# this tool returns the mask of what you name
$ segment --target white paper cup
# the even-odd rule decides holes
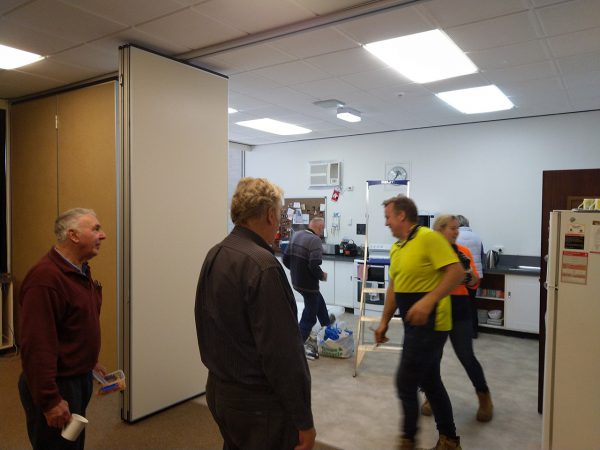
[[[70,441],[76,441],[78,437],[88,423],[88,420],[84,417],[80,415],[76,414],[72,414],[71,419],[65,426],[62,431],[61,436],[66,439]]]

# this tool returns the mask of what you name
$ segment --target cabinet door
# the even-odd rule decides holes
[[[320,281],[320,291],[324,299],[326,304],[335,304],[335,265],[334,261],[330,260],[324,260],[321,266],[322,270],[327,273],[327,281]]]
[[[353,299],[355,288],[354,263],[351,261],[335,261],[335,305],[352,308],[353,306]]]
[[[507,329],[522,331],[533,333],[539,333],[539,281],[537,276],[513,275],[505,275],[505,287],[506,291],[505,300],[505,325]]]

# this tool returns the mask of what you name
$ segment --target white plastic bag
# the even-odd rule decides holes
[[[318,332],[317,338],[319,355],[334,358],[350,358],[354,352],[354,337],[352,331],[344,327],[343,322],[332,326],[324,327]]]

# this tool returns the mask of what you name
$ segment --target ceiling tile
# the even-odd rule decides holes
[[[60,0],[63,2],[77,8],[99,16],[105,17],[116,22],[128,25],[135,25],[176,11],[184,7],[180,4],[171,0],[152,1],[144,0],[105,0],[101,1],[93,0]]]
[[[284,79],[286,85],[291,85],[327,78],[328,74],[305,62],[301,61],[294,61],[253,71],[254,74],[261,76],[280,83]]]
[[[123,45],[128,44],[134,44],[147,49],[169,56],[174,56],[190,50],[191,48],[162,39],[160,36],[149,34],[135,28],[130,28],[90,42],[89,45],[95,48],[108,52],[113,52]]]
[[[223,52],[218,54],[208,56],[209,60],[212,64],[218,64],[229,73],[238,73],[292,61],[294,58],[284,53],[268,44],[257,44]],[[193,60],[202,62],[203,57]]]
[[[54,79],[59,81],[63,84],[69,84],[85,80],[94,77],[97,73],[96,71],[88,68],[65,64],[55,60],[53,57],[18,69],[16,69],[20,72]]]
[[[53,60],[74,66],[78,66],[99,74],[114,72],[118,70],[119,57],[118,52],[118,48],[114,47],[112,51],[106,51],[102,49],[88,45],[82,45],[57,54],[51,58]]]
[[[554,56],[558,57],[567,56],[580,53],[586,53],[600,50],[600,27],[598,27],[582,31],[553,37],[547,39],[550,48]]]
[[[416,8],[405,7],[401,7],[381,13],[374,14],[357,19],[348,21],[335,27],[361,44],[407,35],[430,30],[435,28],[434,24],[424,18]]]
[[[78,41],[71,39],[65,39],[51,35],[10,20],[0,19],[0,43],[27,51],[46,56],[71,47],[78,45]]]
[[[346,93],[354,91],[356,88],[336,78],[327,79],[294,85],[294,89],[320,99],[330,99],[334,98],[343,101],[345,101],[343,97]]]
[[[519,13],[456,27],[445,30],[449,36],[463,51],[468,52],[510,45],[526,41],[530,41],[538,38],[534,27],[531,22],[532,18],[530,13]]]
[[[7,99],[12,99],[21,97],[35,92],[39,92],[51,89],[60,86],[65,83],[49,78],[37,76],[13,70],[0,70],[0,98]]]
[[[385,86],[394,86],[411,84],[412,82],[407,79],[397,72],[396,70],[389,67],[385,67],[380,69],[365,71],[347,75],[339,76],[340,79],[361,89],[367,90]]]
[[[546,60],[550,58],[544,45],[542,40],[534,40],[515,44],[483,50],[472,51],[468,53],[469,58],[482,70],[494,69],[519,65]]]
[[[36,0],[6,15],[9,20],[24,24],[45,33],[65,39],[72,40],[82,43],[123,29],[125,25],[102,18],[65,4],[57,0]]]
[[[321,0],[296,0],[296,3],[320,16],[338,11],[352,8],[370,2],[363,0],[329,0],[325,1]]]
[[[530,80],[519,82],[514,82],[503,84],[499,86],[504,93],[510,98],[517,107],[521,108],[528,103],[534,105],[538,105],[550,102],[557,97],[557,93],[566,91],[558,76],[549,78]]]
[[[442,28],[452,27],[478,21],[520,12],[527,10],[526,6],[522,0],[509,0],[493,1],[471,0],[453,0],[450,2],[446,0],[435,0],[426,2],[418,7],[428,13],[440,24]]]
[[[0,4],[0,15],[4,14],[9,11],[10,11],[15,8],[26,3],[31,0],[3,0]]]
[[[294,1],[282,0],[257,0],[249,1],[229,0],[211,0],[194,7],[195,10],[228,26],[249,33],[255,33],[275,28],[314,17],[308,10],[299,6]]]
[[[340,51],[324,55],[307,58],[306,61],[313,65],[330,74],[338,76],[351,74],[365,71],[381,69],[388,66],[383,62],[372,55],[361,47]]]
[[[593,52],[591,53],[568,56],[556,60],[558,66],[562,74],[580,73],[583,72],[600,70],[600,52]]]
[[[262,77],[253,74],[249,72],[232,75],[229,80],[229,88],[236,91],[247,95],[260,94],[265,91],[269,91],[273,89],[281,86],[280,84]]]
[[[463,89],[480,86],[488,85],[489,82],[483,73],[479,72],[477,73],[461,76],[429,83],[423,84],[423,88],[432,93],[436,93],[455,90]]]
[[[158,36],[167,41],[193,49],[201,48],[243,36],[245,33],[198,13],[193,10],[185,9],[169,15],[147,22],[136,27],[139,30],[148,34]]]
[[[233,90],[231,84],[229,87],[229,106],[233,107],[239,111],[242,112],[249,110],[255,109],[266,106],[266,102],[244,94],[237,92]],[[236,116],[235,114],[230,116],[231,118]]]
[[[550,61],[545,61],[536,63],[517,66],[501,69],[494,69],[486,71],[483,74],[491,83],[496,84],[508,83],[518,81],[523,81],[538,78],[542,78],[553,77],[558,75],[555,65]]]
[[[332,27],[314,30],[309,32],[299,33],[283,38],[272,41],[270,45],[298,58],[305,58],[313,56],[326,54],[359,46],[355,41],[345,36],[334,28]]]
[[[571,2],[558,4],[537,10],[537,13],[544,31],[550,36],[579,31],[600,26],[600,2],[597,0],[575,0]]]

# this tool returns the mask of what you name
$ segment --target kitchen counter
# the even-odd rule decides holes
[[[508,255],[502,254],[496,267],[492,269],[484,269],[484,274],[505,274],[540,276],[540,258],[534,256]]]
[[[345,261],[352,262],[356,259],[359,258],[363,258],[360,256],[350,256],[336,255],[322,254],[323,258],[321,258],[325,261]],[[282,256],[282,252],[275,251],[275,256]]]

